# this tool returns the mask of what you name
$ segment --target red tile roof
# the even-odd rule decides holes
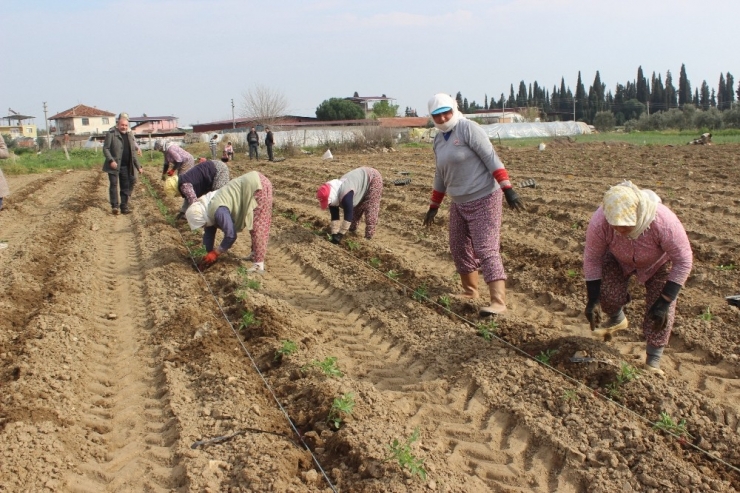
[[[51,120],[55,120],[68,118],[81,117],[108,116],[117,116],[113,113],[81,104],[59,113],[48,118]]]
[[[383,127],[426,127],[430,117],[397,117],[395,118],[379,118],[380,126]]]

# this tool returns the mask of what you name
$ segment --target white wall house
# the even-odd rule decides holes
[[[83,105],[78,105],[48,118],[54,122],[55,135],[62,135],[66,133],[73,135],[98,134],[106,131],[115,125],[115,114],[110,112]]]

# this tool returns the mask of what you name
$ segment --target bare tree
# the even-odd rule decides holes
[[[243,99],[242,106],[242,116],[248,118],[253,119],[259,123],[268,125],[272,124],[285,114],[288,107],[288,102],[286,96],[278,90],[257,84],[253,86],[247,91],[242,94]]]

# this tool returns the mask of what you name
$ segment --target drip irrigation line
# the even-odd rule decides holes
[[[294,433],[297,435],[301,443],[311,456],[315,464],[334,493],[339,493],[327,475],[324,469],[317,458],[305,442],[303,436],[294,425],[287,412],[277,397],[272,387],[269,383],[264,375],[260,370],[256,362],[248,349],[240,337],[238,333],[225,311],[218,298],[212,290],[210,285],[205,277],[203,272],[198,266],[180,230],[176,228],[181,239],[187,250],[196,269],[205,283],[207,288],[243,350],[249,359],[254,369],[262,380],[278,407],[285,417]]]
[[[181,231],[177,227],[173,228],[178,232],[183,244],[187,250],[192,262],[205,284],[207,288],[244,352],[249,359],[254,369],[261,379],[280,410],[285,417],[290,427],[296,435],[303,446],[311,456],[314,463],[333,492],[338,493],[338,491],[332,483],[318,459],[311,450],[304,440],[303,436],[295,426],[289,415],[277,397],[272,387],[269,383],[264,375],[260,370],[253,357],[240,337],[238,333],[225,311],[218,298],[213,291],[204,274],[197,264],[190,248],[184,238]],[[151,195],[157,200],[161,200],[146,179],[142,177],[146,183]],[[232,437],[237,435],[239,433],[235,433]],[[208,440],[202,442],[208,442]]]
[[[392,278],[367,262],[363,261],[351,253],[341,248],[343,254],[366,267],[369,267],[385,278],[401,287],[405,293],[414,293],[473,328],[477,328],[478,324],[440,304],[399,281]],[[593,394],[594,390],[583,383],[552,366],[539,360],[511,343],[491,332],[490,336],[506,347],[513,350],[528,359],[533,360],[577,386]],[[719,462],[731,470],[740,474],[740,469],[717,456],[691,442],[685,441],[684,437],[665,429],[660,429],[678,440],[684,440],[685,444],[703,454],[712,461]],[[596,395],[641,421],[650,425],[652,430],[656,423],[620,403],[608,398],[598,391]]]

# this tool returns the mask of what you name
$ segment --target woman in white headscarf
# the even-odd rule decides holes
[[[506,276],[500,254],[500,235],[503,196],[512,209],[519,211],[524,209],[524,205],[513,188],[506,169],[496,153],[486,133],[478,124],[467,119],[458,111],[456,101],[447,94],[437,94],[428,102],[428,108],[438,132],[433,142],[436,164],[433,191],[428,211],[423,222],[426,227],[432,225],[444,196],[449,195],[452,202],[449,214],[449,243],[456,270],[460,274],[464,292],[457,297],[464,299],[478,299],[478,271],[481,271],[490,291],[490,305],[480,309],[480,316],[491,316],[503,314],[507,309],[505,302],[505,284]]]
[[[379,216],[383,184],[381,173],[371,167],[361,167],[348,172],[339,179],[332,180],[321,185],[317,191],[316,196],[322,209],[329,208],[331,217],[330,231],[332,243],[339,244],[346,233],[350,231],[355,231],[360,220],[365,216],[365,238],[369,240],[374,236]],[[344,214],[343,220],[340,221],[340,207]]]
[[[642,190],[628,181],[611,188],[605,193],[602,204],[592,216],[587,230],[584,257],[584,269],[588,299],[585,313],[593,330],[600,334],[609,334],[628,327],[628,321],[622,309],[631,299],[628,290],[628,279],[633,275],[646,287],[646,309],[641,326],[646,340],[646,370],[662,375],[660,360],[669,339],[675,317],[676,299],[692,268],[692,251],[685,229],[675,214],[662,204],[659,197],[651,190]],[[597,303],[609,318],[599,326],[599,316],[596,310]]]
[[[259,172],[252,171],[230,181],[224,186],[216,191],[210,192],[201,197],[187,208],[185,215],[191,229],[204,228],[203,243],[207,253],[198,267],[203,270],[214,264],[220,255],[227,251],[237,239],[237,233],[245,229],[249,229],[252,242],[251,253],[244,259],[253,261],[253,266],[248,269],[249,272],[263,273],[265,269],[265,259],[271,221],[273,190],[271,182]],[[214,246],[217,229],[223,230],[224,238],[219,246]]]

